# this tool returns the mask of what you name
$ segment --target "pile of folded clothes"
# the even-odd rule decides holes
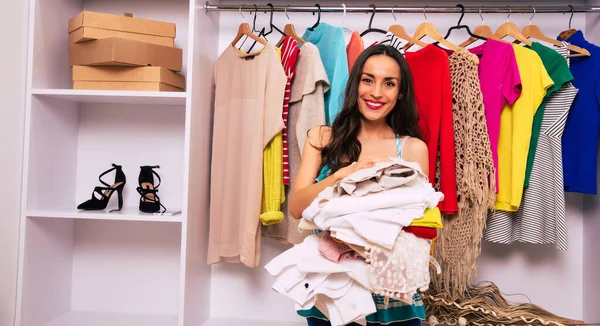
[[[426,176],[422,173],[418,164],[405,161],[399,158],[391,158],[389,162],[378,163],[373,167],[360,170],[322,191],[303,213],[299,228],[323,231],[306,238],[304,242],[283,253],[267,264],[266,269],[276,280],[273,289],[295,301],[298,310],[310,309],[315,306],[328,317],[332,325],[345,325],[352,322],[366,325],[366,317],[376,311],[371,292],[411,304],[414,293],[426,290],[430,282],[429,265],[432,260],[430,254],[431,242],[437,235],[436,229],[442,227],[440,213],[437,207],[444,195],[432,188]]]

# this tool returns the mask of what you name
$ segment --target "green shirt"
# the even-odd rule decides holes
[[[562,88],[564,84],[573,80],[573,78],[566,60],[561,54],[554,50],[537,42],[532,42],[530,49],[536,52],[539,56],[548,74],[554,82],[554,85],[548,89],[542,102],[536,112],[533,120],[531,137],[527,160],[524,187],[529,185],[530,174],[532,168],[544,113],[548,99],[553,93]]]

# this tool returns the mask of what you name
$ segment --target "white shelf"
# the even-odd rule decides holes
[[[177,316],[173,315],[143,314],[104,313],[96,312],[70,312],[42,325],[44,326],[129,326],[176,326],[178,321]]]
[[[183,106],[186,104],[187,92],[161,92],[139,91],[120,91],[98,90],[84,90],[62,89],[32,89],[32,95],[56,98],[81,103],[112,103],[135,104],[160,105],[179,105]]]
[[[96,211],[82,211],[75,209],[54,209],[32,210],[27,210],[26,216],[30,217],[51,218],[78,219],[111,220],[136,221],[159,222],[164,222],[181,223],[184,217],[182,213],[170,216],[166,215],[156,215],[139,211],[136,207],[125,207],[120,211],[109,213],[109,209]],[[179,209],[174,209],[175,211]]]
[[[281,325],[290,326],[305,326],[306,322],[276,321],[265,320],[251,319],[221,319],[217,318],[215,319],[211,319],[204,323],[203,326],[283,326]]]

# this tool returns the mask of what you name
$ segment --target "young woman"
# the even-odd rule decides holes
[[[413,80],[407,62],[398,50],[388,45],[375,45],[366,49],[357,59],[353,67],[346,87],[343,107],[330,128],[325,126],[312,128],[308,133],[303,152],[301,165],[290,196],[289,211],[296,218],[301,218],[302,212],[318,195],[324,189],[358,170],[372,166],[391,157],[398,156],[405,160],[419,163],[424,173],[428,175],[428,153],[426,144],[421,140],[418,124],[418,114],[414,97]],[[383,302],[383,297],[373,295],[378,311],[367,318],[370,325],[420,325],[420,320],[425,318],[425,310],[419,295],[414,295],[412,306],[392,299],[387,306]],[[308,318],[308,325],[317,326],[330,325],[324,315],[315,308],[298,313]]]

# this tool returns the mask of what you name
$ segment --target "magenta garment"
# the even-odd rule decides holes
[[[514,50],[511,44],[489,39],[486,43],[468,50],[480,57],[479,72],[480,85],[482,93],[486,119],[494,165],[496,172],[496,193],[499,188],[498,175],[498,150],[497,152],[500,124],[500,118],[501,112],[506,102],[511,105],[517,100],[521,93],[521,81]]]

